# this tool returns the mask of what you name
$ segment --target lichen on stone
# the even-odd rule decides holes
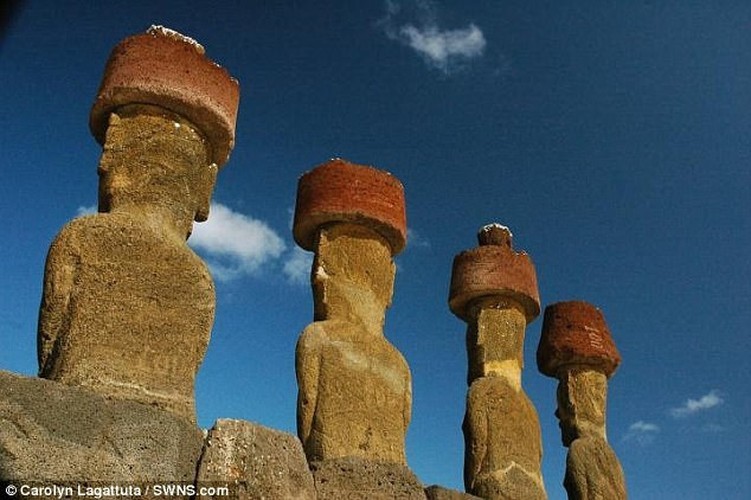
[[[175,30],[166,27],[162,25],[151,25],[147,31],[147,33],[155,36],[164,36],[193,46],[198,53],[205,54],[205,48],[198,42],[192,38],[182,34]]]

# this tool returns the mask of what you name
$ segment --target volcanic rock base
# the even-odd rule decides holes
[[[140,403],[106,398],[88,390],[41,379],[0,372],[0,482],[28,482],[53,484],[116,483],[121,485],[156,482],[184,482],[192,485],[203,441],[201,432],[195,425],[170,413]]]
[[[388,500],[392,499],[407,500],[425,500],[425,493],[422,485],[414,474],[405,466],[399,464],[384,462],[378,462],[355,458],[343,458],[310,463],[313,476],[318,500]]]
[[[237,500],[258,499],[315,500],[316,496],[312,477],[307,465],[301,444],[295,436],[243,420],[219,419],[208,433],[205,446],[198,471],[197,485],[230,483],[232,498]],[[226,499],[226,496],[198,496],[202,499]]]

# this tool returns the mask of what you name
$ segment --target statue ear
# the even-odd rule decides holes
[[[215,163],[211,163],[203,172],[199,180],[199,185],[196,192],[196,198],[197,206],[194,220],[197,222],[203,222],[207,220],[209,216],[210,206],[214,187],[216,182],[218,171],[218,167]]]

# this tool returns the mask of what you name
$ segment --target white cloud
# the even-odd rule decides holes
[[[411,228],[407,228],[407,246],[414,248],[430,248],[431,245],[429,240],[420,233],[415,230]]]
[[[80,217],[93,214],[98,212],[98,208],[96,204],[91,206],[79,206],[77,209],[76,213],[76,217]]]
[[[208,222],[194,224],[193,232],[188,242],[191,246],[204,256],[215,278],[220,281],[226,281],[254,273],[262,266],[279,258],[285,250],[286,246],[280,236],[264,222],[234,211],[228,207],[219,203],[212,203]]]
[[[477,25],[470,23],[466,28],[454,29],[441,29],[436,20],[435,8],[431,2],[425,1],[415,1],[419,19],[418,26],[410,22],[399,25],[395,18],[402,13],[402,5],[397,2],[386,0],[386,16],[378,22],[390,39],[395,40],[411,48],[431,66],[440,70],[446,74],[450,73],[467,61],[482,55],[487,44],[486,40],[482,31]]]
[[[724,401],[719,395],[717,390],[713,390],[697,400],[689,399],[681,406],[670,410],[670,414],[675,418],[681,418],[689,416],[702,411],[707,410],[722,404]]]
[[[640,420],[630,425],[628,430],[623,439],[623,441],[635,441],[641,445],[647,445],[652,443],[660,429],[660,428],[657,424],[645,422]]]
[[[459,59],[469,59],[481,55],[486,44],[482,31],[476,25],[470,24],[466,29],[446,30],[439,30],[437,26],[426,26],[418,28],[411,24],[403,26],[399,31],[400,38],[409,46],[425,58],[429,63],[446,72],[450,70],[450,64]]]
[[[313,261],[313,253],[306,251],[299,247],[295,247],[290,253],[283,267],[283,271],[290,282],[297,284],[307,284],[309,281],[310,273]]]
[[[654,432],[659,432],[659,426],[655,424],[642,421],[638,421],[634,423],[629,427],[629,432],[647,433]]]
[[[189,245],[205,259],[215,279],[219,281],[227,281],[255,273],[261,266],[274,264],[286,250],[286,246],[281,237],[264,222],[235,211],[220,203],[212,202],[209,220],[202,223],[194,223],[192,234],[188,241]],[[295,248],[282,268],[284,273],[291,282],[298,283],[305,272],[309,271],[312,254],[306,261],[306,255],[302,250]],[[97,205],[91,206],[79,206],[76,211],[76,217],[97,213]],[[302,268],[307,264],[308,270],[303,272]]]

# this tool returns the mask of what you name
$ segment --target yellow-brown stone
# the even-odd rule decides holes
[[[541,472],[542,447],[540,426],[536,410],[522,388],[523,348],[526,325],[539,313],[539,302],[534,268],[528,255],[512,251],[510,230],[498,224],[482,227],[478,235],[479,247],[459,253],[454,260],[449,297],[451,311],[467,322],[468,381],[469,387],[463,428],[465,443],[464,481],[467,492],[489,499],[545,499],[546,494]]]
[[[537,352],[538,369],[544,374],[558,378],[557,405],[556,415],[560,422],[563,445],[569,448],[564,485],[571,500],[621,500],[627,498],[625,482],[622,468],[614,452],[607,442],[606,425],[606,412],[608,379],[615,371],[621,360],[602,312],[591,304],[581,301],[558,302],[546,308],[542,335]]]
[[[593,437],[586,437],[574,441],[570,447],[566,462],[566,472],[564,483],[569,499],[574,500],[624,500],[628,498],[623,470],[614,451],[604,439]]]
[[[508,379],[518,389],[521,383],[521,370],[524,366],[523,355],[526,321],[524,314],[515,303],[503,299],[488,298],[476,302],[473,306],[472,320],[468,323],[467,334],[467,345],[469,365],[468,384],[480,377],[499,376]]]
[[[214,285],[204,262],[185,244],[194,219],[206,218],[217,169],[210,167],[209,149],[205,140],[190,122],[159,107],[134,105],[124,107],[111,117],[100,167],[100,213],[80,218],[66,225],[53,242],[47,258],[38,334],[39,373],[42,377],[74,385],[85,386],[100,393],[150,404],[194,420],[194,379],[207,347],[214,317],[215,301]]]
[[[542,455],[539,420],[535,408],[525,393],[512,386],[502,377],[481,377],[471,384],[467,397],[467,409],[464,420],[465,450],[464,473],[466,490],[473,494],[488,499],[542,500],[547,498],[540,470]]]
[[[584,369],[568,370],[560,375],[557,393],[558,408],[556,413],[560,421],[564,445],[568,446],[573,440],[587,436],[593,436],[606,439],[606,413],[607,391],[607,377],[600,372]]]
[[[351,224],[337,224],[321,228],[319,236],[313,276],[314,285],[315,321],[304,330],[297,344],[296,367],[299,388],[298,405],[298,433],[310,462],[350,457],[405,464],[404,440],[411,413],[411,379],[408,366],[402,355],[382,334],[386,308],[390,305],[395,269],[389,245],[378,233],[365,227]]]

